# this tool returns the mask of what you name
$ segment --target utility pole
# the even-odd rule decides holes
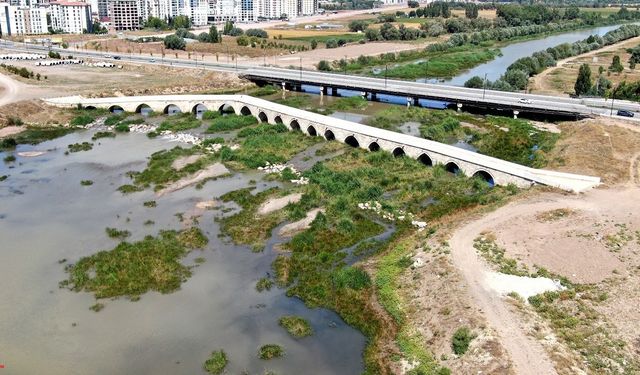
[[[429,61],[428,58],[425,62],[425,73],[424,71],[425,77],[425,84],[429,83],[428,82],[428,65]]]
[[[483,100],[485,99],[486,87],[487,78],[487,74],[486,72],[484,76],[483,87],[483,97],[482,95]]]
[[[615,93],[616,95],[617,88],[612,91],[612,100],[611,105],[610,116],[613,116],[613,112],[615,97]]]
[[[302,80],[302,58],[303,57],[299,56],[300,66],[299,64],[300,72],[300,80]]]
[[[344,65],[344,73],[346,76],[347,72],[347,66],[348,64],[347,55],[345,55],[344,62],[345,62]]]
[[[385,76],[384,74],[385,81],[384,79],[385,84],[385,88],[387,88],[387,78],[388,64],[385,64]]]

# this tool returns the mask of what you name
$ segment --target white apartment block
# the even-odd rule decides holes
[[[27,35],[44,34],[48,33],[47,16],[47,10],[44,8],[32,8],[24,6],[14,6],[7,3],[0,3],[0,29],[3,35]]]
[[[92,28],[91,8],[90,4],[82,2],[62,1],[56,1],[50,3],[51,26],[53,30],[69,33],[79,34],[85,32],[85,31],[90,32]]]
[[[318,10],[318,0],[208,0],[209,4],[209,22],[223,22],[228,20],[240,22],[253,22],[264,19],[279,19],[283,15],[290,19],[293,19],[299,16],[316,14]]]

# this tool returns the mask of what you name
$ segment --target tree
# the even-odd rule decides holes
[[[318,42],[317,43],[316,39],[312,39],[311,42],[311,49],[314,50],[317,48]]]
[[[235,27],[234,26],[228,34],[230,36],[236,36],[236,37],[244,34],[244,32],[241,28]],[[221,39],[220,40],[221,42]]]
[[[574,86],[575,94],[579,96],[588,93],[591,89],[592,84],[591,79],[591,70],[588,64],[582,64],[579,69],[578,77]]]
[[[144,26],[144,27],[148,28],[152,28],[158,30],[164,30],[168,28],[168,27],[167,23],[163,20],[159,18],[155,17],[149,17],[147,21]]]
[[[365,31],[368,26],[368,22],[363,20],[354,20],[349,23],[349,30],[353,32]]]
[[[204,32],[203,32],[199,34],[197,38],[198,41],[204,43],[209,43],[210,41],[210,37],[208,33]]]
[[[474,3],[469,3],[465,5],[465,16],[470,19],[474,19],[478,18],[478,6]]]
[[[223,34],[226,35],[230,35],[230,34],[234,27],[234,23],[233,22],[228,20],[227,22],[226,20],[223,30]]]
[[[214,43],[221,42],[222,39],[219,34],[216,26],[214,25],[212,25],[209,30],[209,41],[210,43]]]
[[[180,50],[185,50],[186,46],[186,43],[184,39],[175,34],[173,34],[166,37],[165,36],[164,42],[165,48],[169,49]]]
[[[182,15],[181,15],[173,18],[172,17],[171,24],[172,28],[177,29],[182,28],[189,29],[191,26],[191,21],[188,16]]]
[[[628,50],[631,54],[631,55],[629,59],[629,63],[630,69],[635,69],[636,64],[640,61],[640,47],[637,47],[632,49]]]
[[[257,29],[253,28],[255,29],[250,29],[246,30],[245,35],[249,37],[268,38],[268,35],[266,31],[261,29]]]
[[[580,16],[580,11],[578,7],[576,6],[569,6],[565,11],[564,18],[570,20],[578,19]]]
[[[408,7],[411,8],[418,8],[419,6],[419,2],[414,0],[409,0],[407,3]]]
[[[384,23],[380,28],[380,34],[384,40],[396,40],[400,39],[400,34],[398,30],[393,24],[389,23]]]
[[[381,39],[381,37],[380,33],[378,29],[368,28],[367,28],[365,32],[365,38],[369,41],[377,41]]]
[[[242,35],[236,39],[237,44],[240,46],[248,46],[249,44],[249,39],[246,35]]]
[[[318,63],[317,68],[318,70],[323,71],[330,71],[332,70],[331,66],[329,62],[325,60],[322,60]]]
[[[517,90],[521,90],[525,89],[528,83],[529,75],[527,72],[519,69],[510,69],[504,74],[503,79],[511,86]]]
[[[478,76],[474,76],[468,80],[464,83],[464,86],[470,88],[483,88],[484,86],[484,79]]]
[[[619,73],[623,71],[624,69],[623,65],[621,63],[620,57],[619,55],[615,55],[613,58],[613,60],[609,68],[611,71]]]

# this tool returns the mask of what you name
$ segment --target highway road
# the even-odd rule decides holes
[[[319,72],[315,71],[265,67],[244,65],[206,62],[193,60],[166,58],[123,53],[109,53],[97,51],[74,50],[0,40],[0,48],[16,52],[46,53],[50,50],[66,55],[72,55],[76,58],[88,58],[105,60],[113,63],[128,62],[210,70],[235,73],[249,76],[266,78],[275,82],[285,80],[291,83],[303,83],[321,86],[333,86],[361,91],[374,91],[399,96],[428,98],[447,101],[511,109],[522,112],[561,112],[587,116],[604,116],[615,115],[617,110],[626,110],[636,113],[636,118],[640,117],[640,105],[634,102],[596,98],[574,98],[477,89],[454,86],[379,78]],[[122,60],[115,60],[112,56],[118,56]],[[522,102],[521,99],[528,99],[528,103]]]

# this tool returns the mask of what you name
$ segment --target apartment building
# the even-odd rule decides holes
[[[111,25],[116,31],[129,30],[138,30],[142,25],[140,10],[140,1],[136,0],[109,0],[109,11],[108,11],[110,19]]]
[[[49,4],[49,10],[51,18],[51,28],[56,31],[78,34],[92,31],[92,25],[91,8],[90,4],[84,2],[64,1],[54,1]]]
[[[8,3],[0,3],[0,29],[3,35],[27,35],[44,34],[48,33],[47,12],[45,8],[32,8],[25,6],[15,6]]]

